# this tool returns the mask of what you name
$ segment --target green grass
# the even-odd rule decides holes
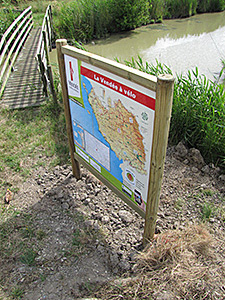
[[[0,134],[0,138],[1,142],[0,147],[0,197],[4,197],[7,187],[14,191],[17,187],[14,179],[15,173],[24,181],[33,171],[33,169],[37,168],[41,165],[46,166],[50,164],[53,166],[57,164],[63,164],[69,161],[69,154],[64,113],[61,104],[54,104],[51,100],[47,104],[39,108],[30,108],[19,110],[10,111],[1,109],[0,114],[1,129]]]
[[[33,249],[26,249],[26,250],[20,257],[20,261],[24,264],[29,265],[27,266],[31,266],[35,265],[35,259],[37,255],[37,251],[36,253]]]
[[[203,204],[202,209],[202,220],[204,221],[208,220],[206,221],[209,221],[211,216],[213,215],[214,209],[213,205],[207,202]]]
[[[24,291],[21,287],[17,286],[13,288],[11,292],[11,295],[13,299],[22,299],[22,298]]]
[[[1,37],[14,20],[19,16],[20,12],[16,12],[10,2],[4,1],[0,6],[0,37]]]
[[[185,203],[184,199],[180,198],[179,198],[175,201],[174,206],[177,210],[181,211]]]

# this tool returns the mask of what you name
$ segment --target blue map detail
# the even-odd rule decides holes
[[[121,182],[123,182],[122,171],[119,165],[123,163],[123,160],[119,160],[115,153],[111,148],[109,143],[105,139],[99,129],[98,123],[92,108],[88,100],[88,96],[91,92],[92,86],[89,80],[85,76],[81,75],[81,79],[82,95],[85,109],[71,100],[69,100],[70,106],[72,123],[74,134],[75,141],[78,145],[82,145],[81,136],[81,127],[87,131],[95,137],[105,145],[110,148],[110,173]],[[83,86],[83,82],[86,87],[86,90]]]
[[[83,128],[82,128],[74,122],[73,126],[74,130],[74,137],[76,144],[78,144],[80,147],[85,148],[84,133],[84,132]]]

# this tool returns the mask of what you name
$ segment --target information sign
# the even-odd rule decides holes
[[[168,138],[173,96],[174,79],[172,75],[160,75],[156,77],[133,69],[118,63],[68,45],[66,40],[57,40],[56,43],[67,130],[73,174],[78,180],[81,176],[79,163],[81,163],[119,196],[123,200],[145,218],[143,242],[145,244],[154,236],[163,172],[164,163]]]

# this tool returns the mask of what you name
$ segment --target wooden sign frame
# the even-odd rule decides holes
[[[174,83],[174,79],[172,75],[160,75],[156,77],[139,71],[110,60],[87,52],[68,45],[66,40],[62,39],[56,41],[59,68],[66,122],[69,145],[73,174],[79,180],[81,176],[80,169],[80,162],[130,206],[140,214],[145,220],[144,238],[143,240],[144,244],[154,236],[158,208],[163,174],[164,164],[168,139],[170,121],[171,115]],[[66,74],[65,61],[65,57],[70,57],[82,62],[86,63],[96,68],[99,68],[106,72],[110,72],[114,76],[118,76],[135,84],[139,85],[148,90],[155,93],[155,110],[153,131],[152,138],[150,165],[148,189],[147,195],[146,212],[145,212],[118,189],[80,156],[76,152],[75,148],[71,115]]]

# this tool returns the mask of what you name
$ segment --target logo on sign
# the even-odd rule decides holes
[[[70,60],[69,63],[70,75],[71,81],[73,81],[73,77],[74,71],[72,67],[72,63]]]

